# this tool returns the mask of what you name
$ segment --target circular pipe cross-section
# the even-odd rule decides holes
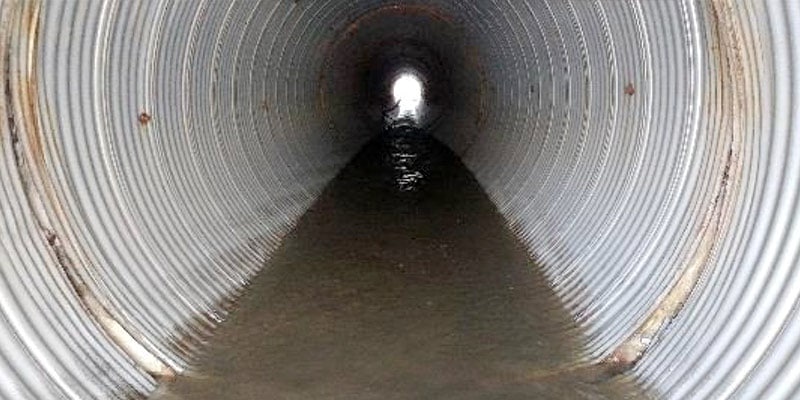
[[[647,389],[666,398],[797,398],[800,392],[800,239],[800,133],[800,62],[800,4],[793,0],[610,1],[542,0],[465,2],[353,0],[217,2],[1,0],[0,4],[1,128],[0,321],[0,398],[73,399],[146,396],[163,380],[185,371],[203,342],[321,190],[382,123],[393,77],[406,68],[423,78],[431,132],[460,156],[547,274],[550,283],[588,333],[586,366],[633,374]]]

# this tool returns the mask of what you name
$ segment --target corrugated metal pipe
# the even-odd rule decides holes
[[[799,398],[800,388],[800,2],[793,0],[483,0],[279,0],[247,1],[1,0],[0,5],[0,131],[0,205],[0,398],[77,399],[148,396],[162,379],[184,372],[201,344],[324,186],[366,141],[379,116],[386,78],[411,67],[431,89],[432,124],[438,138],[460,155],[548,275],[550,282],[588,333],[586,367],[631,374],[663,398]]]

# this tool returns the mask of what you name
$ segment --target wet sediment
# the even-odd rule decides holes
[[[162,388],[156,397],[166,399],[558,399],[649,398],[625,376],[599,382],[559,373],[582,360],[582,333],[548,285],[545,278],[472,176],[450,151],[423,132],[401,126],[369,143],[324,191],[248,289],[237,309],[217,332],[195,370]]]

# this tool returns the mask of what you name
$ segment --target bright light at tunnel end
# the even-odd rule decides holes
[[[261,2],[140,1],[124,10],[99,1],[0,1],[4,28],[0,59],[5,74],[0,143],[3,152],[0,305],[0,397],[33,399],[147,397],[163,379],[162,364],[182,375],[210,330],[265,264],[300,217],[378,129],[411,126],[441,142],[467,167],[542,269],[554,290],[587,333],[582,359],[611,366],[668,398],[800,398],[800,296],[800,131],[800,8],[798,0],[743,1],[435,1],[391,2],[382,0]]]
[[[423,100],[423,85],[421,79],[412,73],[404,73],[395,79],[392,86],[392,92],[397,114],[396,118],[401,119],[410,119],[417,122],[419,118],[420,110]]]

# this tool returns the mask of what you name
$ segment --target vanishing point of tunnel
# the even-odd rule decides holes
[[[0,399],[747,399],[800,399],[800,92],[800,4],[795,0],[294,0],[180,1],[0,0],[0,297]]]

